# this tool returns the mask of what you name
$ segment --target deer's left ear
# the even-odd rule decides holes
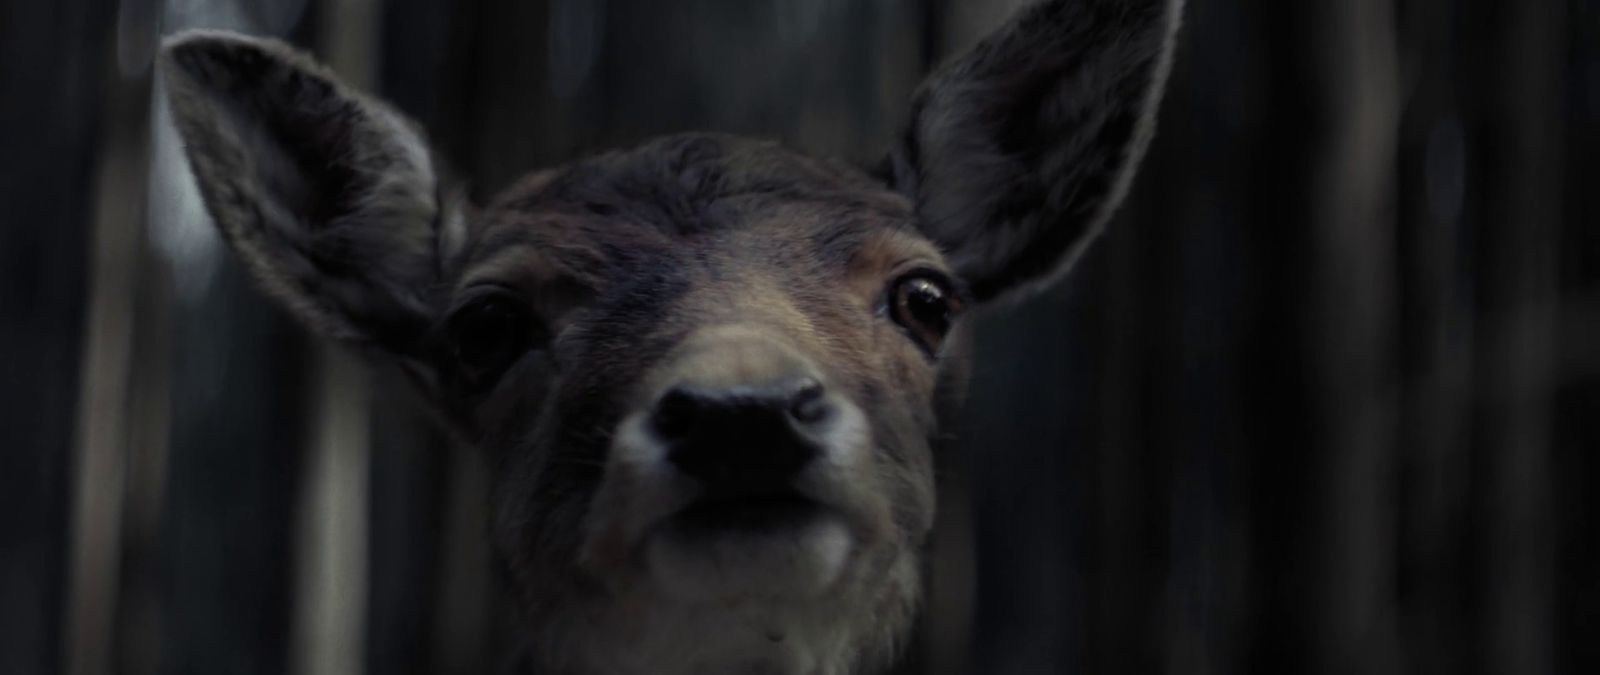
[[[889,157],[894,186],[914,199],[925,234],[939,244],[980,301],[1052,280],[1075,262],[1121,201],[1154,131],[1156,111],[1169,67],[1183,0],[1047,0],[1025,10],[971,51],[930,76],[917,93],[905,135]]]

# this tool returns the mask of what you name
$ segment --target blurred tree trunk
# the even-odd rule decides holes
[[[1399,78],[1392,4],[1384,0],[1336,0],[1307,6],[1305,23],[1297,23],[1313,52],[1306,77],[1318,90],[1305,94],[1332,117],[1310,120],[1308,128],[1310,192],[1305,220],[1311,239],[1309,310],[1303,329],[1313,402],[1305,448],[1316,455],[1308,464],[1322,484],[1310,513],[1320,529],[1310,602],[1320,609],[1310,624],[1318,639],[1308,645],[1318,673],[1398,673],[1400,652],[1393,576],[1395,535],[1393,516],[1398,502],[1395,459],[1399,384],[1395,377],[1397,333],[1391,292],[1395,286],[1394,162],[1400,105]]]
[[[1474,581],[1481,597],[1479,669],[1494,674],[1552,672],[1554,540],[1556,523],[1550,510],[1552,395],[1556,347],[1556,250],[1561,208],[1563,9],[1559,3],[1475,3],[1480,60],[1469,60],[1478,76],[1478,139],[1481,146],[1477,191],[1482,200],[1479,309],[1481,319],[1476,354],[1477,411],[1480,522],[1475,556],[1480,562]]]
[[[94,194],[95,213],[90,294],[81,363],[83,371],[77,408],[72,520],[68,532],[73,541],[64,653],[66,674],[94,674],[114,671],[118,612],[121,608],[123,551],[134,411],[135,333],[138,322],[138,278],[148,258],[147,233],[151,71],[130,66],[127,54],[154,43],[153,27],[142,46],[123,41],[112,76],[106,78],[104,133]],[[118,41],[127,40],[131,31],[151,26],[126,18],[150,7],[126,3],[117,32]]]
[[[1249,512],[1238,478],[1254,414],[1249,403],[1240,401],[1254,356],[1242,347],[1252,306],[1246,303],[1255,254],[1239,201],[1250,192],[1252,156],[1256,149],[1246,105],[1261,79],[1251,56],[1260,44],[1237,5],[1224,3],[1188,8],[1173,75],[1163,100],[1158,135],[1123,211],[1103,242],[1110,271],[1102,297],[1105,338],[1090,359],[1105,363],[1092,415],[1101,427],[1090,455],[1101,467],[1086,511],[1100,522],[1085,541],[1088,575],[1087,673],[1240,673],[1247,615],[1240,609],[1252,584],[1240,571],[1249,537]]]
[[[1552,449],[1553,502],[1547,515],[1560,524],[1559,565],[1553,572],[1552,606],[1556,614],[1554,671],[1565,673],[1600,673],[1600,582],[1600,489],[1596,489],[1600,474],[1600,407],[1600,226],[1600,162],[1600,71],[1600,3],[1582,0],[1567,1],[1564,26],[1558,26],[1566,79],[1562,88],[1564,157],[1562,229],[1556,254],[1563,313],[1559,323],[1561,360],[1553,403],[1556,437]]]
[[[211,287],[193,304],[179,302],[174,312],[171,438],[161,541],[161,586],[165,591],[157,634],[163,647],[159,656],[160,672],[278,673],[287,669],[293,589],[295,507],[307,434],[306,403],[313,395],[304,373],[307,366],[305,342],[297,327],[258,294],[237,264],[218,265]]]
[[[1377,0],[1341,1],[1256,4],[1267,24],[1267,96],[1274,110],[1265,128],[1257,235],[1266,245],[1267,282],[1278,286],[1265,295],[1261,316],[1270,323],[1258,326],[1264,360],[1256,365],[1264,433],[1253,450],[1254,566],[1262,571],[1256,584],[1253,672],[1387,673],[1398,669],[1391,579],[1396,383],[1392,381],[1394,320],[1387,296],[1394,262],[1390,189],[1399,99],[1390,4]]]
[[[64,0],[46,3],[6,3],[0,7],[0,49],[8,66],[0,72],[0,146],[7,149],[6,166],[0,170],[0,210],[7,222],[0,232],[0,373],[7,393],[0,406],[0,570],[0,672],[53,673],[61,668],[63,612],[67,563],[69,481],[89,271],[90,235],[105,78],[111,71],[109,52],[112,3],[95,0]]]
[[[1459,647],[1469,641],[1468,582],[1463,556],[1468,537],[1469,455],[1472,362],[1471,289],[1463,287],[1470,244],[1465,234],[1467,150],[1464,134],[1458,52],[1464,49],[1456,5],[1448,0],[1422,0],[1408,4],[1400,17],[1406,107],[1397,157],[1401,262],[1398,292],[1402,338],[1397,376],[1403,378],[1400,489],[1397,518],[1399,548],[1396,575],[1406,672],[1441,675],[1467,672],[1469,655]]]

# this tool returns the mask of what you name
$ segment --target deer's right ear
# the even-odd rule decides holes
[[[413,124],[383,104],[352,90],[308,57],[277,41],[209,31],[181,33],[165,42],[159,60],[176,125],[208,211],[226,239],[269,292],[301,318],[330,336],[376,345],[404,354],[416,348],[432,316],[430,296],[439,284],[442,265],[458,241],[459,218],[445,209],[427,142]]]

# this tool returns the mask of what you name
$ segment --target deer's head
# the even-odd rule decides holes
[[[557,672],[846,672],[887,662],[907,631],[920,595],[920,555],[935,514],[933,446],[943,411],[961,385],[967,309],[1049,281],[1071,265],[1119,202],[1150,137],[1177,16],[1176,0],[1058,0],[1037,5],[923,84],[891,155],[871,169],[809,157],[773,143],[704,134],[672,136],[532,174],[479,210],[447,190],[423,133],[387,105],[349,88],[309,59],[277,42],[218,33],[185,33],[168,42],[161,57],[172,108],[209,211],[241,259],[276,299],[322,334],[370,347],[409,371],[457,432],[495,461],[493,538],[530,623],[538,658]]]

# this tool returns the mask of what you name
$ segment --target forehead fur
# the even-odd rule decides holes
[[[661,138],[633,149],[602,154],[531,176],[503,192],[485,211],[475,228],[464,262],[470,267],[516,243],[532,244],[561,256],[575,256],[596,264],[653,255],[689,239],[718,235],[771,221],[774,212],[787,212],[794,236],[810,235],[818,255],[829,256],[831,248],[854,248],[853,240],[870,230],[889,228],[913,231],[913,209],[908,200],[859,167],[844,162],[813,158],[787,149],[777,143],[717,134],[696,133]]]
[[[512,209],[556,205],[620,209],[687,234],[719,223],[700,217],[713,202],[735,196],[791,201],[842,202],[841,206],[909,214],[911,204],[879,179],[846,162],[813,158],[790,150],[775,142],[702,132],[659,138],[631,150],[608,152],[581,161],[551,177],[514,187],[498,203]]]

